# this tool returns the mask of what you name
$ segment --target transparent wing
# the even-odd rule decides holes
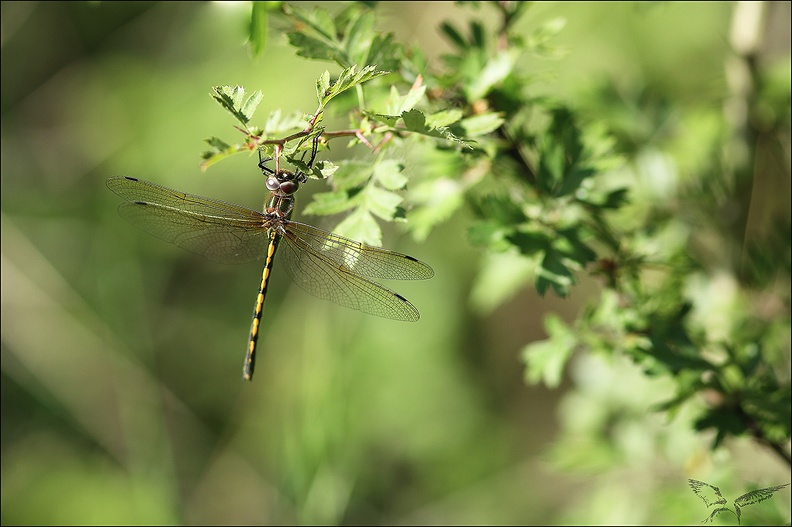
[[[790,485],[788,484],[755,490],[738,497],[735,501],[735,505],[742,507],[758,503],[771,498],[774,493]]]
[[[689,485],[695,494],[702,499],[707,507],[718,504],[724,504],[728,502],[721,494],[719,488],[697,480],[692,479],[688,479]]]
[[[262,213],[230,203],[181,192],[149,182],[127,177],[114,177],[107,180],[108,188],[125,200],[118,208],[119,214],[131,223],[152,235],[220,263],[243,263],[265,256],[268,243],[267,226],[267,217]]]
[[[340,305],[385,318],[406,321],[417,321],[420,316],[418,310],[408,300],[389,289],[360,276],[335,259],[326,256],[335,252],[319,251],[291,231],[282,231],[283,241],[279,253],[287,272],[295,283],[309,293],[320,298],[332,301]]]
[[[283,221],[284,229],[299,240],[298,245],[321,255],[322,259],[344,268],[348,272],[371,278],[382,279],[415,280],[431,278],[435,273],[430,266],[414,258],[404,254],[364,244],[306,224],[290,221]]]

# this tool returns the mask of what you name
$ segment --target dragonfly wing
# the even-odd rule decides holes
[[[281,245],[281,255],[285,269],[295,283],[309,293],[317,297],[335,302],[340,305],[385,318],[406,321],[417,321],[420,315],[417,309],[403,297],[387,288],[359,276],[343,265],[332,259],[326,257],[326,252],[318,252],[299,238],[286,231],[283,236],[286,243]]]
[[[375,279],[391,279],[408,280],[427,279],[433,276],[434,272],[430,266],[414,258],[400,253],[361,243],[303,223],[289,221],[284,223],[285,229],[298,238],[303,245],[311,248],[315,252],[321,254],[323,258],[356,274]]]
[[[264,256],[269,241],[266,227],[267,217],[259,212],[226,202],[180,192],[152,183],[132,178],[117,177],[108,179],[107,186],[128,202],[119,205],[119,214],[131,223],[152,235],[220,263],[239,263],[251,261]]]

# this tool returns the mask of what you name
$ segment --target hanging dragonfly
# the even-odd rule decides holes
[[[401,295],[370,279],[424,280],[435,275],[430,266],[410,256],[358,242],[312,226],[291,220],[295,202],[294,195],[307,178],[301,171],[272,170],[265,166],[267,159],[260,162],[270,196],[262,212],[222,201],[181,192],[153,183],[130,177],[112,177],[107,180],[108,188],[126,201],[118,207],[119,214],[131,223],[152,235],[220,263],[242,263],[266,257],[257,296],[243,370],[243,380],[252,380],[263,306],[276,252],[282,239],[286,242],[280,256],[283,266],[294,282],[310,294],[365,313],[400,321],[418,321],[419,312],[414,305]],[[316,153],[315,143],[308,166],[313,164]]]

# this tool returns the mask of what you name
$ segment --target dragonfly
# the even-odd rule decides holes
[[[422,280],[431,278],[435,273],[429,265],[405,254],[365,244],[307,224],[291,220],[295,202],[294,195],[307,178],[302,171],[270,170],[263,160],[258,164],[266,178],[266,186],[270,194],[261,212],[223,201],[181,192],[150,182],[127,176],[110,177],[106,183],[108,188],[124,200],[117,210],[121,216],[144,231],[163,240],[219,263],[243,263],[265,258],[248,340],[243,370],[243,380],[252,381],[263,308],[275,255],[281,241],[285,242],[279,257],[287,273],[296,284],[312,295],[369,314],[400,321],[418,321],[419,310],[404,297],[371,279]],[[309,166],[315,156],[315,148]]]

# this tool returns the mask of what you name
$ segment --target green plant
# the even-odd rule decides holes
[[[318,109],[310,114],[271,114],[260,128],[249,124],[261,92],[246,97],[243,87],[215,87],[213,97],[239,121],[245,140],[236,146],[212,137],[204,167],[235,153],[258,151],[306,170],[298,156],[319,136],[326,148],[334,138],[348,137],[348,148],[364,144],[375,161],[319,162],[309,175],[332,180],[332,190],[316,195],[304,212],[323,215],[348,212],[338,230],[347,236],[377,245],[382,237],[374,216],[386,221],[403,220],[418,240],[426,238],[434,227],[467,205],[478,219],[469,227],[470,241],[489,253],[515,254],[524,265],[514,266],[497,280],[509,287],[487,284],[485,302],[492,309],[532,278],[536,291],[565,297],[582,276],[598,279],[601,291],[572,325],[551,314],[546,320],[547,340],[527,344],[523,351],[527,381],[557,386],[574,351],[629,357],[649,376],[671,379],[676,395],[655,410],[672,414],[695,397],[707,401],[695,423],[696,430],[715,429],[714,449],[730,436],[750,435],[789,462],[790,417],[789,334],[790,219],[788,202],[757,203],[745,189],[766,187],[753,168],[763,162],[772,177],[788,178],[789,152],[782,147],[790,122],[789,79],[771,70],[746,72],[751,89],[741,94],[748,109],[748,119],[737,124],[724,118],[720,108],[698,108],[674,117],[674,102],[649,89],[620,91],[609,84],[595,88],[589,100],[576,103],[536,93],[534,79],[521,66],[525,54],[553,56],[552,38],[563,28],[563,20],[550,20],[526,35],[514,27],[531,9],[526,2],[497,2],[474,9],[496,9],[500,21],[494,30],[474,19],[465,30],[447,21],[440,28],[454,50],[431,65],[420,50],[398,42],[392,34],[376,31],[376,10],[356,3],[333,15],[321,7],[308,11],[289,3],[254,4],[251,43],[254,52],[263,50],[268,12],[289,23],[288,40],[300,57],[332,62],[341,69],[332,79],[328,71],[317,80]],[[324,124],[331,107],[349,119],[349,127],[333,131]],[[415,176],[408,184],[401,159],[407,142]],[[749,221],[757,206],[770,208],[759,223]]]

